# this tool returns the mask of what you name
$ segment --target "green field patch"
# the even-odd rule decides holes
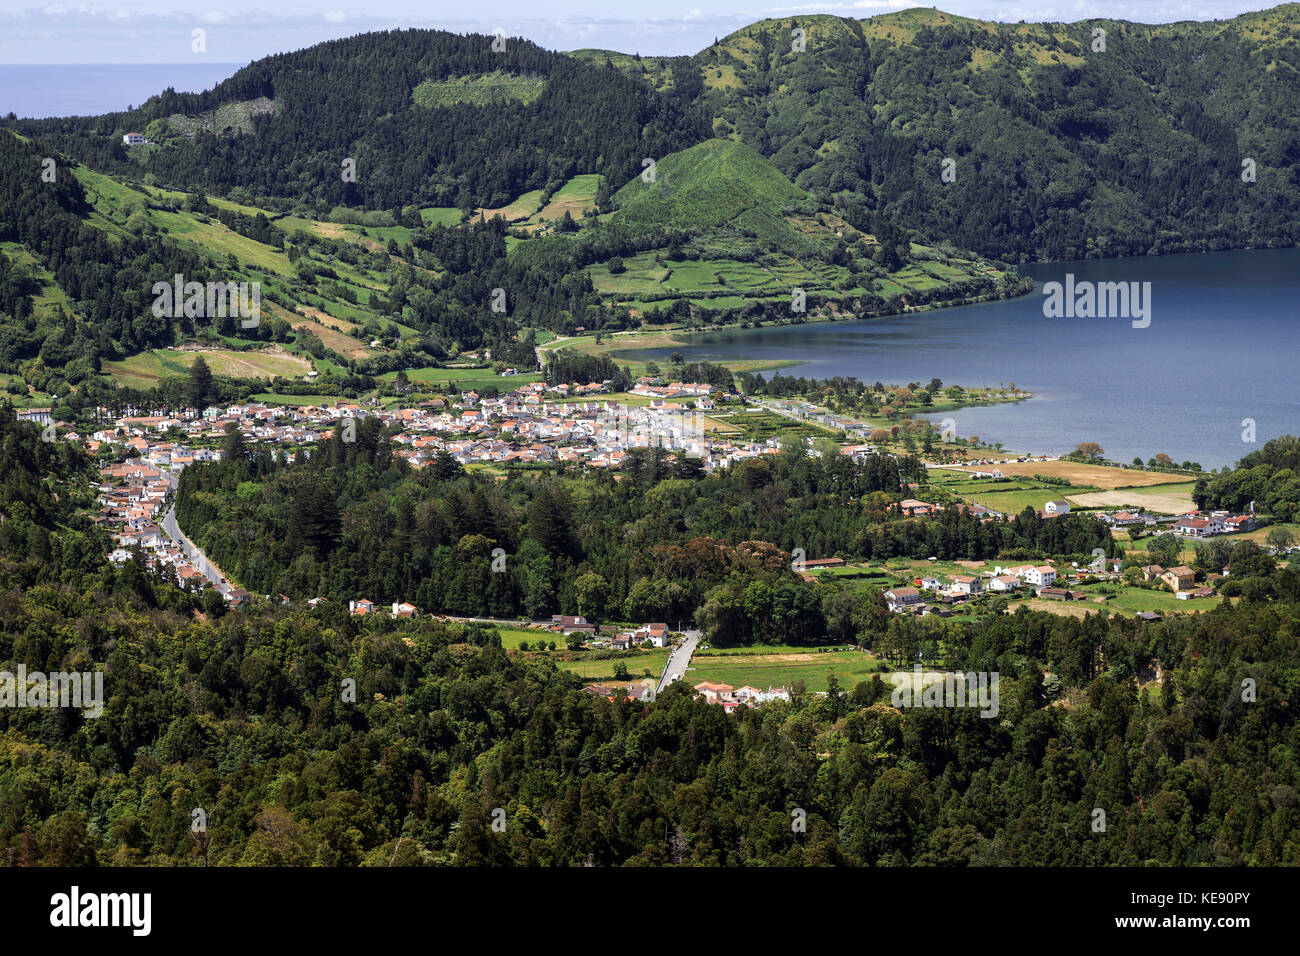
[[[786,648],[777,653],[744,653],[744,649],[737,649],[739,653],[714,656],[710,655],[694,655],[683,679],[691,687],[703,682],[725,683],[735,687],[749,685],[764,690],[771,686],[790,686],[795,680],[802,680],[807,691],[826,691],[829,685],[829,677],[833,674],[842,689],[848,690],[872,675],[885,671],[885,665],[877,658],[859,650],[841,649],[811,653],[796,649]]]
[[[617,662],[625,664],[631,677],[636,678],[643,677],[648,672],[651,677],[659,678],[668,660],[669,651],[665,648],[654,648],[621,653],[611,659],[592,659],[589,655],[576,660],[557,663],[560,669],[576,674],[588,681],[596,681],[615,678],[614,669]],[[558,648],[564,646],[564,639],[562,635],[554,635]]]
[[[535,102],[541,95],[546,85],[546,79],[541,77],[528,77],[495,71],[491,73],[456,77],[439,80],[427,79],[414,87],[413,96],[414,103],[422,108],[433,109],[460,104],[479,106],[512,100],[527,103]]]
[[[312,368],[311,363],[303,358],[292,355],[279,348],[251,351],[239,351],[224,349],[183,350],[171,349],[155,349],[139,353],[123,360],[102,362],[103,373],[123,385],[138,388],[154,387],[165,378],[185,377],[195,360],[202,355],[215,375],[237,378],[269,378],[276,376],[287,378],[301,378]]]

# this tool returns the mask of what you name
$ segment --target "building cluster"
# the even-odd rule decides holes
[[[889,608],[892,612],[925,615],[933,613],[944,614],[943,607],[937,608],[926,602],[925,592],[931,592],[934,601],[941,605],[956,605],[987,593],[1013,594],[1031,592],[1037,597],[1049,600],[1073,601],[1085,599],[1086,593],[1064,587],[1071,582],[1091,578],[1113,580],[1119,577],[1121,563],[1119,559],[1107,559],[1103,567],[1058,569],[1053,563],[998,566],[979,574],[925,575],[914,578],[912,586],[897,586],[883,593]]]
[[[1214,586],[1196,586],[1194,569],[1182,565],[1166,569],[1157,564],[1141,567],[1142,577],[1145,582],[1160,582],[1170,588],[1178,599],[1186,600],[1213,596],[1216,592]],[[1227,568],[1224,573],[1210,575],[1207,580],[1216,582],[1227,576]]]
[[[206,576],[192,563],[193,557],[185,545],[167,534],[161,526],[162,516],[170,506],[176,478],[187,464],[217,457],[217,452],[201,448],[191,448],[169,441],[151,441],[144,436],[152,427],[152,420],[122,418],[112,430],[95,431],[84,444],[93,454],[110,442],[121,444],[136,453],[121,463],[100,463],[97,508],[92,520],[113,535],[115,546],[108,557],[119,564],[131,559],[132,549],[140,548],[150,568],[171,571],[178,584],[202,586]]]
[[[788,687],[769,687],[765,692],[749,685],[736,687],[723,683],[714,683],[705,681],[695,685],[694,689],[697,695],[703,697],[706,702],[721,705],[725,710],[730,711],[743,704],[753,706],[773,701],[789,701],[792,695]]]

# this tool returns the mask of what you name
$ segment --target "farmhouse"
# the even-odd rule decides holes
[[[1038,587],[1050,586],[1056,580],[1057,574],[1055,569],[1046,565],[1029,568],[1022,576],[1024,581],[1031,586]]]
[[[35,407],[31,408],[23,409],[17,411],[16,416],[18,420],[32,422],[45,425],[53,422],[51,411],[50,407]]]
[[[955,594],[976,595],[982,593],[982,582],[980,578],[975,577],[958,575],[953,577],[950,590]]]
[[[666,647],[668,643],[669,629],[665,623],[650,623],[644,625],[633,632],[632,636],[635,643],[648,643],[655,647]]]
[[[1172,529],[1175,534],[1186,537],[1201,538],[1223,533],[1227,530],[1223,521],[1215,517],[1204,518],[1193,515],[1187,515],[1175,522]]]
[[[720,703],[732,701],[734,689],[731,685],[720,683],[702,682],[694,686],[696,693],[704,696],[708,703]]]
[[[841,568],[845,566],[844,558],[834,557],[829,558],[805,559],[802,563],[805,569],[815,570],[829,568]]]
[[[914,587],[897,587],[886,591],[884,595],[892,610],[916,604],[920,599],[920,593]]]
[[[1179,566],[1168,570],[1160,576],[1161,580],[1176,592],[1191,589],[1194,584],[1194,571],[1186,566]]]
[[[560,630],[566,635],[577,632],[582,633],[594,633],[596,627],[585,620],[584,616],[552,615],[552,630]]]
[[[1020,581],[1018,577],[1012,574],[995,575],[989,582],[989,590],[999,592],[1013,591],[1020,585]]]
[[[1045,514],[1054,515],[1063,515],[1070,512],[1070,504],[1064,500],[1053,500],[1047,502],[1044,506],[1044,510]]]

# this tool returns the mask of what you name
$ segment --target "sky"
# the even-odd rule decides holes
[[[471,3],[442,0],[233,0],[99,0],[95,2],[0,0],[0,64],[181,63],[204,57],[216,63],[245,64],[257,58],[363,32],[404,27],[420,27],[489,34],[499,29],[551,49],[605,48],[651,55],[691,54],[741,26],[763,18],[819,13],[862,18],[919,5],[911,0],[714,0],[475,0]],[[936,5],[946,12],[989,20],[1072,21],[1099,18],[1123,19],[1147,23],[1225,18],[1275,5],[1227,0],[954,0]],[[195,52],[194,30],[203,30],[204,50]]]

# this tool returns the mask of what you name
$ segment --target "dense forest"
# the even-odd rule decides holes
[[[122,175],[149,172],[178,187],[239,193],[395,211],[408,204],[498,207],[531,189],[554,190],[576,173],[601,173],[616,187],[636,177],[644,157],[662,157],[713,136],[731,136],[755,148],[801,188],[827,201],[837,197],[893,224],[999,258],[1058,259],[1294,244],[1299,240],[1300,131],[1292,105],[1300,93],[1300,7],[1288,4],[1224,21],[1151,26],[1117,21],[1028,24],[987,23],[920,8],[861,20],[823,16],[761,21],[724,38],[692,57],[648,62],[620,55],[568,57],[513,38],[494,51],[492,38],[419,30],[373,32],[259,60],[205,94],[162,93],[132,112],[55,120],[11,120],[9,125],[97,168]],[[491,74],[543,79],[540,97],[483,103],[450,99],[434,110],[419,105],[413,92],[419,84]],[[251,117],[247,130],[196,128],[167,136],[169,116],[207,117],[216,109],[266,97],[277,108]],[[119,143],[126,129],[149,129],[165,144],[142,161]],[[343,158],[357,160],[355,183],[338,174]],[[802,51],[790,41],[796,28],[806,36]]]
[[[541,618],[556,613],[583,614],[592,620],[707,619],[710,639],[723,644],[752,644],[781,631],[793,643],[815,643],[825,629],[825,614],[814,588],[792,571],[792,553],[878,560],[896,556],[950,560],[1043,555],[1090,559],[1094,548],[1116,553],[1107,527],[1089,514],[1042,520],[1031,508],[1011,520],[986,521],[954,508],[937,519],[911,519],[897,509],[905,483],[924,477],[920,459],[871,455],[863,461],[808,455],[802,446],[706,474],[697,461],[652,449],[631,451],[617,478],[610,471],[511,474],[501,481],[467,473],[448,455],[416,473],[395,456],[376,419],[364,419],[352,443],[340,437],[293,466],[231,434],[225,460],[185,470],[178,493],[178,517],[196,543],[252,590],[303,599],[408,601],[427,611]],[[767,587],[762,601],[747,600],[742,592],[757,578]],[[496,548],[507,556],[504,571],[492,570]],[[733,604],[744,608],[738,616],[719,613]]]
[[[37,671],[104,669],[106,701],[99,719],[66,709],[0,708],[0,860],[9,865],[918,865],[1294,865],[1300,862],[1300,773],[1295,674],[1300,673],[1300,574],[1261,566],[1254,572],[1266,587],[1221,608],[1153,624],[1093,614],[1080,619],[1028,611],[956,621],[907,620],[870,607],[859,622],[865,646],[906,657],[922,646],[948,666],[999,673],[999,709],[991,719],[969,709],[897,707],[879,678],[730,714],[676,686],[649,703],[592,695],[543,653],[506,652],[494,631],[481,626],[351,617],[339,603],[226,612],[201,603],[136,566],[27,559],[6,542],[0,555],[0,662]],[[0,445],[7,478],[0,491],[5,532],[19,519],[50,536],[55,554],[82,533],[61,527],[72,506],[41,500],[35,484],[71,478],[80,467],[72,453],[44,447],[37,428],[0,413]],[[322,457],[313,477],[403,487],[373,436],[359,427],[358,447]],[[551,507],[537,508],[537,541],[546,555],[597,546],[566,540],[553,485],[542,482],[533,499],[552,494]],[[207,469],[208,477],[260,483],[279,470],[256,456]],[[462,488],[465,519],[489,521],[492,511],[465,507],[474,490],[449,468],[429,479],[432,490]],[[761,482],[724,487],[741,508],[770,508]],[[752,542],[728,573],[764,579],[764,553]],[[776,477],[814,488],[831,477],[786,462]],[[641,477],[643,495],[676,493],[682,480]],[[828,582],[810,588],[832,604],[842,585]],[[1139,692],[1157,661],[1164,679]],[[838,476],[870,485],[870,474]]]
[[[164,181],[225,194],[238,185],[255,195],[316,199],[327,208],[338,204],[388,210],[412,203],[443,206],[502,206],[527,190],[559,186],[576,173],[599,171],[620,183],[639,173],[643,156],[664,156],[708,135],[708,123],[689,83],[663,95],[609,67],[594,67],[513,37],[495,51],[492,37],[412,29],[364,34],[258,60],[203,95],[166,91],[133,111],[103,116],[20,122],[12,125],[105,172],[139,172],[114,129],[142,130],[175,114],[202,115],[222,105],[264,98],[275,101],[276,111],[254,117],[249,135],[229,135],[202,128],[191,138],[177,137],[150,157],[147,169]],[[412,93],[421,82],[497,72],[545,78],[544,90],[535,102],[454,103],[434,110],[417,106]],[[339,170],[345,157],[356,160],[356,181],[346,183]]]
[[[1269,441],[1261,448],[1244,456],[1234,469],[1215,475],[1201,475],[1197,480],[1193,495],[1198,507],[1204,509],[1225,509],[1240,513],[1253,505],[1257,512],[1274,516],[1278,521],[1289,522],[1300,519],[1300,439],[1289,434]]]

